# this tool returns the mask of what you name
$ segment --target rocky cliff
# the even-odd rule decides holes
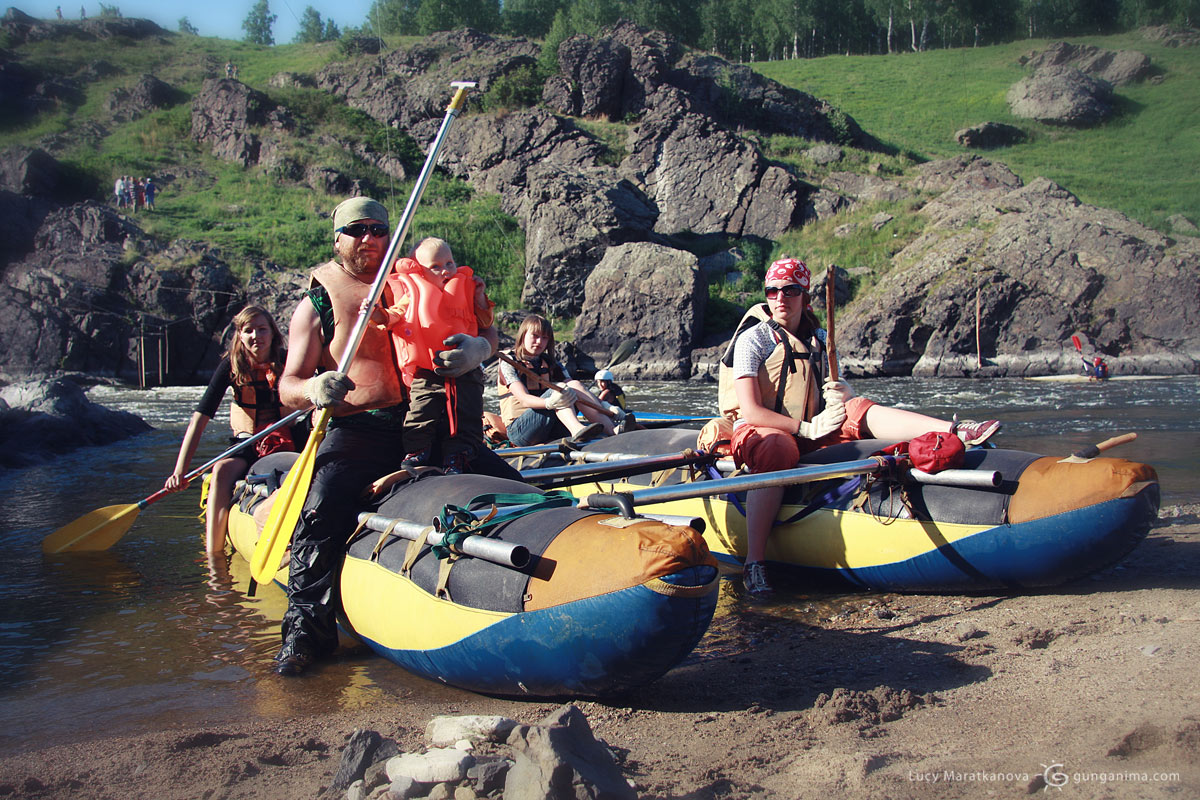
[[[524,304],[530,310],[577,317],[577,344],[599,362],[630,337],[640,346],[618,372],[646,378],[681,378],[712,371],[711,349],[700,350],[709,276],[686,244],[706,237],[771,242],[790,229],[863,209],[902,203],[919,206],[925,233],[894,257],[892,270],[859,286],[838,319],[843,363],[852,374],[993,375],[1075,371],[1071,335],[1082,335],[1121,372],[1194,373],[1200,360],[1200,254],[1193,238],[1171,239],[1111,211],[1084,205],[1066,189],[1040,179],[1025,185],[1002,164],[968,156],[924,165],[900,178],[838,169],[845,145],[869,152],[880,146],[849,117],[822,101],[711,56],[688,52],[669,36],[621,23],[595,37],[573,36],[558,48],[559,72],[544,84],[540,105],[513,111],[464,114],[450,135],[441,167],[481,192],[496,194],[526,233]],[[69,369],[132,379],[147,336],[164,347],[171,381],[194,381],[215,364],[229,318],[247,301],[266,305],[285,323],[303,282],[303,271],[252,263],[249,284],[236,279],[223,255],[199,242],[153,240],[129,217],[94,202],[76,203],[62,188],[70,170],[43,150],[10,149],[0,161],[0,227],[10,245],[0,252],[0,333],[9,345],[0,357],[0,372],[21,375]],[[423,144],[436,132],[450,79],[476,79],[482,92],[536,63],[537,45],[468,31],[437,34],[410,48],[331,64],[312,76],[280,73],[272,85],[315,86]],[[215,155],[271,180],[293,181],[334,196],[372,192],[372,187],[330,168],[304,167],[291,159],[289,145],[305,135],[290,111],[237,79],[209,79],[190,101],[192,138]],[[823,169],[811,174],[767,157],[758,142],[775,133],[815,143],[809,158]],[[181,101],[179,91],[145,75],[113,107],[126,114]],[[336,145],[392,178],[403,179],[409,169],[400,159],[322,134],[321,145]],[[582,116],[622,121],[628,133],[618,145],[602,141],[577,120]],[[34,77],[10,60],[0,72],[0,93]],[[15,18],[8,28],[39,36],[37,25]],[[850,296],[849,272],[842,269],[839,293]],[[880,211],[872,225],[886,225],[892,216]]]

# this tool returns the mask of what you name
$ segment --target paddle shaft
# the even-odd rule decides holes
[[[289,472],[273,505],[251,558],[251,568],[254,578],[261,583],[271,580],[278,570],[310,488],[315,467],[316,449],[324,438],[330,415],[329,408],[321,408],[315,416],[312,431],[300,457]],[[397,249],[406,236],[451,124],[464,104],[467,90],[476,84],[467,82],[454,82],[455,92],[438,133],[431,145],[424,164],[415,184],[401,218],[401,222],[389,244],[371,287],[367,300],[362,306],[346,348],[338,362],[337,371],[347,373],[362,339],[371,314],[381,295]]]
[[[526,470],[521,473],[523,480],[536,485],[565,485],[575,482],[585,482],[591,478],[622,473],[626,475],[636,475],[641,473],[701,463],[711,463],[716,459],[715,455],[691,451],[641,457],[606,460],[596,463],[573,464],[547,468]]]
[[[1133,441],[1137,438],[1137,434],[1132,432],[1109,438],[1094,445],[1090,445],[1072,454],[1073,458],[1086,458],[1088,459],[1097,457],[1100,453],[1119,445]]]
[[[456,91],[447,110],[439,131],[433,142],[401,218],[400,223],[389,244],[380,267],[372,284],[367,302],[361,310],[346,347],[337,366],[337,371],[345,373],[353,360],[360,345],[373,310],[381,295],[397,250],[405,239],[418,205],[436,164],[438,155],[451,124],[464,104],[467,90],[474,87],[475,83],[455,82]]]
[[[836,273],[834,265],[828,267],[825,287],[826,293],[826,346],[830,381],[839,381],[839,371],[835,340],[835,324],[834,320],[836,299]]]
[[[761,474],[752,474],[710,481],[653,488],[621,494],[626,496],[632,505],[643,505],[780,486],[786,486],[828,479],[876,472],[895,465],[901,457],[891,456],[879,456],[871,458],[825,465],[812,466]],[[588,507],[604,507],[606,495],[599,494],[590,496],[580,505]]]
[[[247,438],[240,440],[231,447],[185,475],[183,479],[189,482],[207,471],[221,461],[232,456],[241,450],[259,441],[269,434],[297,421],[312,409],[302,409],[293,412],[275,423]],[[139,508],[143,508],[173,492],[165,489],[161,489],[138,503]]]
[[[566,392],[563,387],[546,379],[524,365],[502,352],[497,352],[498,358],[516,369],[528,379],[534,380],[545,387],[561,393]],[[586,395],[576,392],[577,402],[590,407],[610,416],[608,410],[598,403],[593,401]]]

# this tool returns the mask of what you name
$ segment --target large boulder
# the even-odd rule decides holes
[[[721,233],[736,237],[756,237],[774,239],[798,222],[807,187],[787,169],[768,160],[752,142],[721,127],[704,115],[678,110],[678,105],[660,103],[630,132],[629,154],[620,167],[621,174],[646,194],[659,210],[654,230],[667,235],[688,231],[699,234]]]
[[[1149,57],[1138,51],[1127,50],[1115,51],[1102,49],[1092,45],[1075,45],[1065,42],[1055,42],[1042,51],[1035,51],[1021,58],[1021,63],[1033,73],[1047,67],[1071,66],[1083,73],[1104,80],[1115,87],[1142,80],[1151,74],[1152,66]]]
[[[227,266],[201,246],[179,241],[160,251],[130,219],[105,206],[87,202],[49,212],[37,232],[32,252],[9,266],[0,279],[0,335],[8,345],[0,352],[0,370],[14,375],[45,374],[64,369],[133,380],[136,376],[138,338],[145,335],[163,343],[171,378],[187,382],[212,369],[219,360],[221,337],[229,321],[244,302],[245,294]]]
[[[623,90],[630,63],[630,51],[628,47],[611,39],[598,40],[580,33],[563,41],[558,48],[559,73],[548,80],[543,91],[543,100],[553,111],[572,116],[594,117],[602,115],[612,120],[623,117]]]
[[[578,313],[585,300],[585,282],[593,268],[613,245],[644,238],[648,235],[655,217],[653,206],[639,190],[628,182],[615,180],[610,170],[600,168],[568,170],[552,165],[546,165],[527,172],[528,187],[516,212],[526,231],[526,263],[523,302],[526,306],[544,309],[551,314],[568,315]]]
[[[128,412],[112,410],[91,402],[80,387],[72,381],[57,378],[20,382],[0,389],[0,467],[12,468],[32,465],[83,446],[107,444],[152,429],[141,418]]]
[[[192,103],[192,136],[199,143],[209,145],[214,156],[246,166],[258,162],[262,139],[255,130],[285,117],[265,94],[229,77],[206,79]]]
[[[853,375],[1033,375],[1075,370],[1077,358],[1069,339],[1080,332],[1122,372],[1194,372],[1200,364],[1200,250],[1194,243],[1178,243],[1115,212],[1084,204],[1063,188],[1042,178],[1025,185],[1003,167],[978,159],[955,159],[928,165],[929,186],[949,179],[949,188],[922,210],[929,218],[924,234],[895,256],[896,266],[839,315],[839,347],[844,367]],[[977,367],[975,307],[978,296],[982,368]]]
[[[1008,146],[1022,142],[1026,137],[1025,132],[1017,126],[989,121],[957,131],[954,136],[956,142],[965,147],[976,149],[991,149]]]
[[[683,379],[690,374],[690,352],[702,327],[707,295],[707,283],[695,256],[687,252],[645,242],[611,246],[587,279],[584,304],[576,323],[575,342],[602,363],[627,340],[634,339],[639,343],[634,353],[619,369],[622,375],[646,379]]]
[[[1014,116],[1038,120],[1043,123],[1082,127],[1095,125],[1108,119],[1113,114],[1112,86],[1106,81],[1086,75],[1073,66],[1048,66],[1019,81],[1010,88],[1006,98]]]
[[[136,120],[146,114],[158,109],[168,108],[177,102],[181,92],[150,74],[142,74],[132,87],[114,89],[106,99],[104,107],[115,122],[123,123]]]

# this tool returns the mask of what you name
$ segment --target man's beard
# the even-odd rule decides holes
[[[355,275],[375,274],[379,265],[376,260],[375,254],[362,252],[352,245],[343,249],[339,248],[342,264],[345,269]]]

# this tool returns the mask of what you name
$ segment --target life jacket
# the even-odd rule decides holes
[[[809,342],[802,341],[771,318],[768,306],[763,302],[750,308],[739,323],[718,366],[718,397],[720,413],[734,422],[740,417],[733,372],[734,348],[739,337],[757,325],[766,324],[775,336],[777,345],[758,371],[758,382],[763,406],[795,419],[807,421],[821,410],[823,403],[820,388],[828,371],[824,353],[825,330],[819,328]]]
[[[498,395],[500,402],[501,417],[506,428],[518,417],[522,415],[526,409],[504,381],[502,369],[498,374]],[[546,382],[561,383],[564,377],[556,362],[551,362],[545,355],[539,356],[536,363],[518,358],[513,350],[506,354],[515,361],[522,364]],[[518,377],[526,386],[530,394],[539,395],[548,387],[544,385],[532,385],[538,382],[517,373]]]
[[[278,374],[273,364],[255,364],[253,368],[251,381],[243,385],[232,384],[233,396],[230,411],[230,423],[234,433],[252,435],[279,420],[281,404],[278,392]]]
[[[367,325],[354,358],[349,367],[348,376],[356,386],[345,397],[344,403],[330,409],[332,416],[346,416],[372,409],[391,407],[402,402],[406,397],[388,333],[375,325]],[[346,348],[359,315],[360,307],[370,292],[371,285],[354,278],[333,261],[318,266],[311,274],[309,286],[319,285],[324,288],[330,302],[334,322],[332,339],[326,341],[319,364],[323,369],[334,370]]]
[[[464,333],[474,336],[478,333],[474,304],[475,286],[472,269],[460,266],[455,274],[442,286],[428,277],[424,268],[414,259],[402,257],[386,280],[395,298],[406,296],[410,298],[400,323],[391,328],[392,341],[406,382],[409,386],[417,369],[434,370],[436,353],[445,349],[444,340],[453,334]]]

